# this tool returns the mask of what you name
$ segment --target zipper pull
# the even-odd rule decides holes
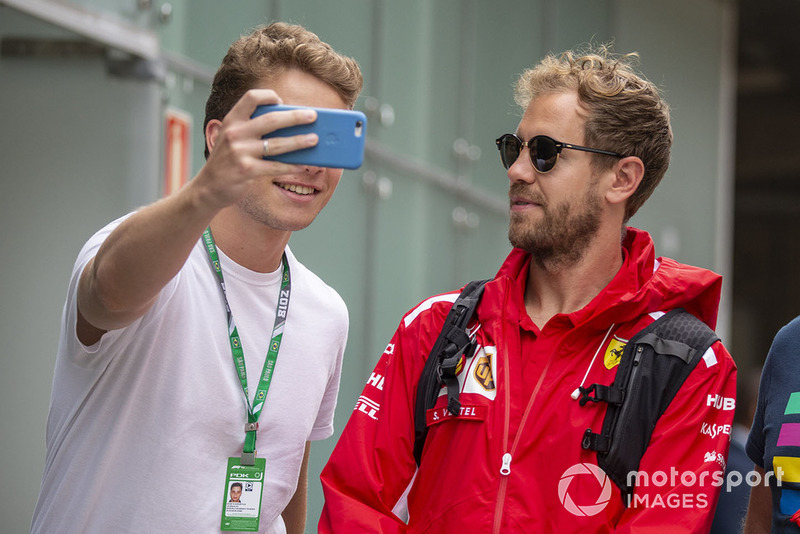
[[[500,474],[505,476],[509,475],[511,471],[510,468],[512,457],[510,453],[505,453],[502,458],[502,465],[500,470]]]

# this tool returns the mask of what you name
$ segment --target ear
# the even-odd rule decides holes
[[[221,121],[217,119],[211,119],[207,124],[205,130],[205,138],[206,144],[208,148],[209,153],[211,153],[216,142],[216,139],[222,125]]]
[[[607,201],[613,204],[624,204],[631,195],[636,191],[640,184],[644,173],[644,165],[641,159],[635,156],[629,156],[619,160],[612,168],[614,174],[609,188],[607,189],[606,196]]]

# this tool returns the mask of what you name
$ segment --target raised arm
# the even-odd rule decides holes
[[[263,146],[261,135],[291,125],[313,122],[316,114],[298,111],[274,112],[249,119],[257,105],[279,103],[280,99],[273,90],[255,89],[247,92],[222,121],[210,120],[206,128],[206,137],[210,152],[207,162],[193,180],[176,193],[136,212],[112,232],[83,270],[78,287],[78,315],[77,334],[82,343],[89,345],[97,342],[105,331],[127,326],[146,313],[160,292],[182,267],[192,248],[216,214],[242,197],[253,182],[264,176],[285,174],[294,171],[296,166],[262,159]],[[296,136],[270,140],[270,154],[278,154],[316,145],[316,136]]]

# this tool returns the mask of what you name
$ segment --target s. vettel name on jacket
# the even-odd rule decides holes
[[[490,400],[494,400],[496,396],[496,387],[494,377],[496,373],[496,347],[478,345],[472,356],[459,365],[458,378],[460,392],[478,394]],[[375,397],[379,397],[378,392],[383,390],[385,378],[381,373],[373,372],[368,379],[362,395],[357,400],[354,410],[376,421],[381,405],[368,392],[375,391]],[[391,344],[385,349],[385,354],[393,354],[395,347]],[[442,387],[438,396],[446,395],[446,388]]]

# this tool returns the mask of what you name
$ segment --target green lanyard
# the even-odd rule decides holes
[[[250,403],[247,381],[247,377],[244,354],[238,333],[227,297],[226,289],[217,251],[210,228],[204,231],[203,237],[210,260],[219,280],[227,313],[230,344],[233,360],[243,391],[247,408],[248,422],[245,426],[245,439],[241,461],[241,465],[253,465],[256,452],[255,448],[259,417],[263,408],[272,377],[279,350],[284,329],[291,291],[291,282],[288,262],[285,252],[282,257],[283,273],[272,335],[260,380],[254,398],[254,405]]]

